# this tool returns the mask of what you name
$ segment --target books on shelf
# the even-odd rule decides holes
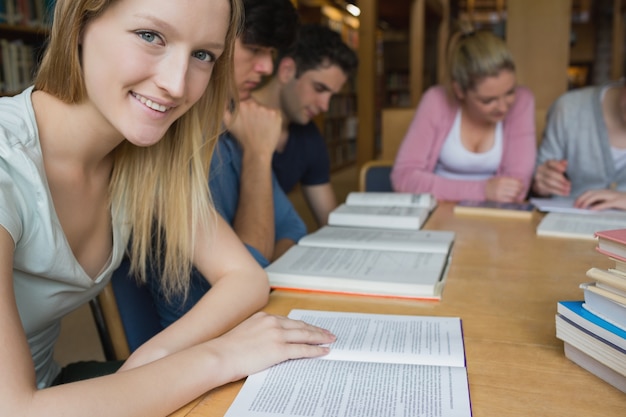
[[[16,93],[29,86],[32,82],[35,66],[35,50],[33,46],[25,43],[20,40],[10,41],[6,39],[0,39],[0,92],[7,92]]]
[[[382,416],[399,415],[410,416],[425,415],[423,410],[438,410],[432,414],[453,417],[471,417],[471,409],[461,319],[453,317],[408,316],[303,310],[292,310],[289,317],[328,329],[337,336],[337,341],[331,345],[331,352],[326,356],[318,358],[290,360],[248,377],[225,416],[230,417],[284,417],[333,415],[350,416]]]
[[[378,229],[326,226],[318,231],[306,236],[265,269],[272,287],[284,289],[358,294],[407,298],[440,299],[444,287],[451,256],[455,236],[453,232],[437,231]]]
[[[340,205],[330,213],[328,224],[336,226],[343,226],[416,230],[421,228],[423,224],[437,204],[435,198],[429,194],[420,194],[385,192],[350,192],[345,203]]]
[[[531,219],[534,211],[534,205],[528,202],[522,203],[505,203],[490,201],[480,201],[464,200],[458,202],[453,208],[454,213],[460,215],[472,215],[491,216],[515,218],[526,219]]]
[[[46,26],[50,23],[46,12],[52,13],[50,9],[54,4],[53,0],[0,0],[0,23],[5,23],[11,25],[16,25],[32,27],[39,27]]]
[[[596,240],[595,233],[604,230],[622,228],[626,223],[626,213],[616,214],[595,215],[549,212],[542,219],[538,225],[536,231],[538,236],[591,240]]]

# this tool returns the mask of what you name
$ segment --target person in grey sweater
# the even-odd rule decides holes
[[[557,99],[548,112],[548,121],[538,153],[532,188],[534,195],[573,198],[575,207],[599,210],[611,208],[626,209],[626,85],[621,81],[600,86],[586,87],[568,92]]]

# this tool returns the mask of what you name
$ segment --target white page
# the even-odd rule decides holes
[[[386,345],[385,350],[397,350],[392,327],[398,324],[403,326],[410,321],[443,324],[454,335],[453,339],[460,338],[461,352],[453,354],[462,358],[462,365],[453,367],[398,364],[374,362],[355,362],[356,355],[348,355],[352,360],[333,360],[328,357],[287,361],[249,377],[225,417],[290,417],[301,416],[324,417],[338,416],[349,417],[378,416],[385,417],[427,416],[438,417],[471,417],[467,374],[464,364],[460,318],[379,315],[295,310],[288,316],[315,323],[326,322],[333,326],[338,339],[330,349],[339,350],[336,346],[341,339],[347,340],[347,345],[363,346],[368,344],[362,342],[373,329],[363,323],[368,321],[387,322],[387,335],[378,335],[380,341],[395,341]],[[432,344],[438,348],[449,345],[441,340],[448,339],[445,332],[431,334]],[[452,352],[442,352],[444,356],[451,356]],[[354,323],[346,326],[341,320]]]
[[[300,417],[304,416],[319,417],[361,417],[365,416],[390,417],[424,416],[435,417],[472,417],[466,368],[336,361],[328,361],[311,359],[289,361],[248,377],[245,383],[224,417]]]
[[[337,340],[331,347],[331,353],[323,358],[326,360],[347,360],[377,362],[464,367],[465,362],[462,329],[459,318],[447,317],[414,316],[354,313],[306,310],[291,310],[289,318],[300,320],[329,330],[337,336]]]
[[[378,206],[356,205],[341,204],[329,214],[329,224],[339,226],[378,227],[396,229],[419,229],[430,214],[430,210],[422,207],[398,206]]]
[[[575,199],[565,198],[531,198],[530,201],[539,211],[546,212],[571,213],[575,214],[604,215],[608,213],[622,215],[626,215],[623,211],[614,209],[598,211],[598,210],[583,209],[574,207]]]
[[[308,246],[353,248],[387,250],[395,250],[448,253],[454,240],[455,233],[450,231],[435,231],[367,228],[359,227],[325,226],[299,240],[298,244]]]
[[[421,283],[431,284],[439,280],[448,259],[448,255],[443,253],[400,252],[352,249],[311,247],[297,245],[292,247],[284,254],[266,268],[267,274],[278,273],[313,277],[321,282],[324,277],[351,279],[359,279],[378,283],[387,281],[392,282],[416,284]]]
[[[402,206],[423,207],[431,209],[436,205],[436,201],[432,195],[427,193],[418,194],[412,193],[384,192],[350,192],[346,199],[346,204],[351,205],[374,206]]]

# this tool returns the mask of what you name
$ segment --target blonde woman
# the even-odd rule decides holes
[[[268,286],[266,277],[231,230],[213,212],[207,189],[207,168],[227,100],[233,93],[231,74],[233,44],[240,24],[241,8],[239,0],[57,0],[50,43],[33,87],[14,97],[0,99],[0,368],[0,416],[165,416],[206,391],[289,358],[318,356],[328,351],[319,345],[335,340],[327,331],[283,318],[258,313],[236,326],[267,302]],[[163,286],[173,294],[186,291],[191,264],[212,280],[213,290],[188,315],[137,350],[117,372],[96,378],[115,369],[110,367],[80,371],[82,381],[72,382],[51,359],[62,316],[94,297],[108,281],[122,257],[132,232],[131,261],[142,278],[151,253],[164,253]]]
[[[521,201],[527,194],[533,170],[536,148],[533,95],[529,90],[517,84],[514,61],[504,42],[489,31],[475,31],[465,23],[462,30],[450,42],[447,86],[434,86],[424,93],[413,120],[398,151],[391,176],[394,189],[401,192],[431,193],[439,200],[464,200],[508,202]]]

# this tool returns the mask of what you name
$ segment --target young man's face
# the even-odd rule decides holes
[[[297,78],[293,77],[281,88],[281,107],[289,122],[300,124],[308,124],[314,117],[323,112],[327,112],[332,95],[340,91],[348,78],[338,65],[331,65],[329,66],[321,66],[315,69],[304,72]]]
[[[235,42],[234,61],[234,76],[240,100],[246,100],[251,96],[251,92],[258,86],[261,81],[263,76],[270,75],[273,70],[273,59],[275,52],[274,48],[248,44],[244,44],[239,37]]]

